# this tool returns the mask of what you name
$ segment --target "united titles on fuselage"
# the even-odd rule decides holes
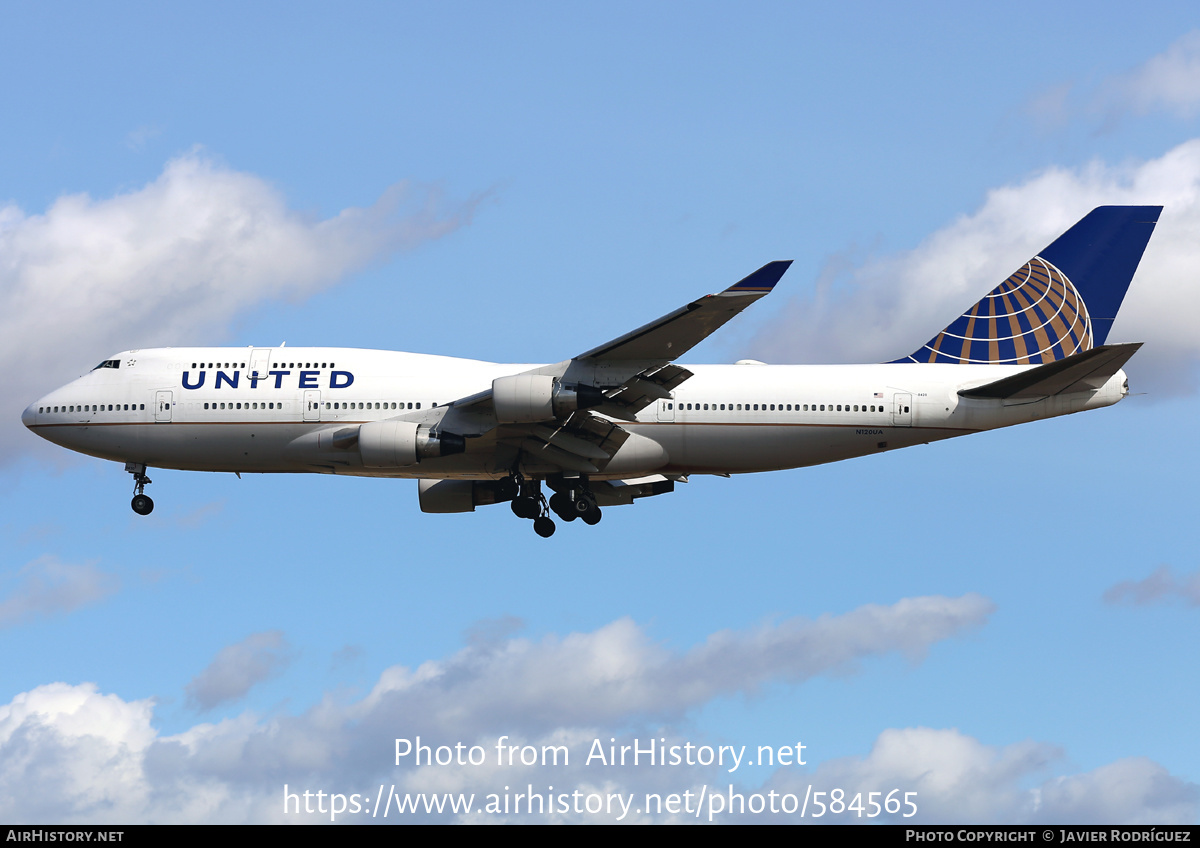
[[[296,378],[289,380],[288,388],[315,389],[325,388],[332,389],[348,388],[354,381],[354,375],[348,371],[335,370],[328,372],[328,380],[324,386],[320,382],[323,371],[318,370],[300,370]],[[294,373],[292,370],[268,370],[265,376],[255,372],[245,375],[251,389],[257,389],[260,383],[264,383],[268,388],[284,389],[284,378]],[[242,374],[240,370],[233,370],[231,374],[223,370],[217,370],[212,388],[219,389],[225,386],[235,389],[239,388]],[[195,382],[191,381],[191,370],[185,370],[182,374],[182,388],[189,390],[199,389],[205,386],[207,370],[201,369]]]

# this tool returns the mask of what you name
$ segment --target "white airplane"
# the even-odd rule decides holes
[[[774,287],[791,262],[771,262],[719,294],[704,297],[640,328],[555,365],[515,365],[388,351],[323,348],[170,348],[126,351],[107,358],[87,374],[34,402],[23,412],[23,423],[39,436],[78,452],[123,463],[136,482],[132,510],[146,516],[154,504],[144,493],[148,467],[219,472],[301,472],[419,479],[419,505],[425,513],[470,512],[480,505],[506,502],[544,538],[556,530],[550,514],[595,525],[603,507],[668,492],[693,474],[723,475],[811,466],[1114,404],[1129,392],[1122,366],[1141,344],[1103,344],[1160,214],[1161,207],[1099,207],[910,356],[887,364],[767,366],[750,360],[731,365],[681,366],[674,361]]]

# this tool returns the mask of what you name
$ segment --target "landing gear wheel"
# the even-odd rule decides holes
[[[540,516],[534,520],[534,529],[537,534],[544,538],[548,538],[554,534],[556,528],[554,523],[548,516]]]
[[[529,519],[537,519],[541,512],[540,503],[536,498],[528,496],[523,496],[514,499],[511,503],[510,507],[513,513],[520,518]]]
[[[571,522],[578,516],[574,510],[574,506],[568,495],[560,492],[551,496],[549,500],[549,508],[565,522]]]
[[[146,474],[147,467],[143,464],[131,462],[127,462],[125,470],[133,475],[135,483],[134,490],[134,496],[131,502],[131,506],[135,513],[145,516],[151,513],[153,509],[153,500],[144,494],[144,488],[152,482]]]
[[[499,481],[496,485],[496,497],[498,501],[513,500],[519,495],[519,486],[516,480],[512,477],[508,477]]]
[[[585,512],[580,516],[586,525],[593,526],[599,523],[602,517],[601,509],[593,503],[588,511]]]

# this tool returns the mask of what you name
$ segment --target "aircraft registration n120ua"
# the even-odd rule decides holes
[[[172,348],[124,351],[104,360],[89,373],[36,401],[22,414],[26,427],[55,444],[123,464],[135,480],[134,512],[148,515],[154,504],[144,493],[148,467],[221,472],[301,472],[418,479],[420,508],[427,513],[471,512],[479,505],[506,502],[544,538],[556,530],[550,514],[595,525],[603,507],[668,492],[693,474],[725,475],[811,466],[1115,404],[1129,393],[1123,366],[1141,344],[1104,344],[1162,207],[1098,207],[910,356],[883,365],[769,365],[746,360],[733,365],[683,366],[674,361],[775,286],[791,262],[773,261],[717,295],[706,296],[632,332],[554,365],[514,365],[390,351],[322,348]]]

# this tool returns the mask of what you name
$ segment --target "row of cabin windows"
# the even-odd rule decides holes
[[[223,363],[219,362],[198,363],[194,362],[190,365],[193,370],[200,368],[245,368],[247,363],[227,362]],[[336,367],[334,362],[324,363],[314,363],[273,363],[278,368],[294,368],[298,367],[309,368],[332,368]],[[99,367],[105,366],[103,362]]]
[[[375,402],[357,403],[340,403],[340,409],[348,409],[405,410],[422,409],[422,402],[390,402]],[[325,409],[339,409],[339,403],[324,402]],[[316,404],[310,404],[310,409],[316,408]],[[432,403],[430,407],[436,407],[437,403]]]
[[[76,405],[39,407],[39,414],[69,412],[135,411],[144,410],[145,404],[92,404],[88,405]]]
[[[202,404],[204,409],[242,409],[284,409],[283,403],[276,403],[272,402],[268,403],[251,402],[239,403],[221,403],[214,402]]]
[[[739,404],[679,403],[679,410],[697,411],[704,410],[737,411],[795,411],[884,412],[886,408],[881,404],[875,405],[841,404]],[[674,403],[668,402],[666,409],[675,409]]]

